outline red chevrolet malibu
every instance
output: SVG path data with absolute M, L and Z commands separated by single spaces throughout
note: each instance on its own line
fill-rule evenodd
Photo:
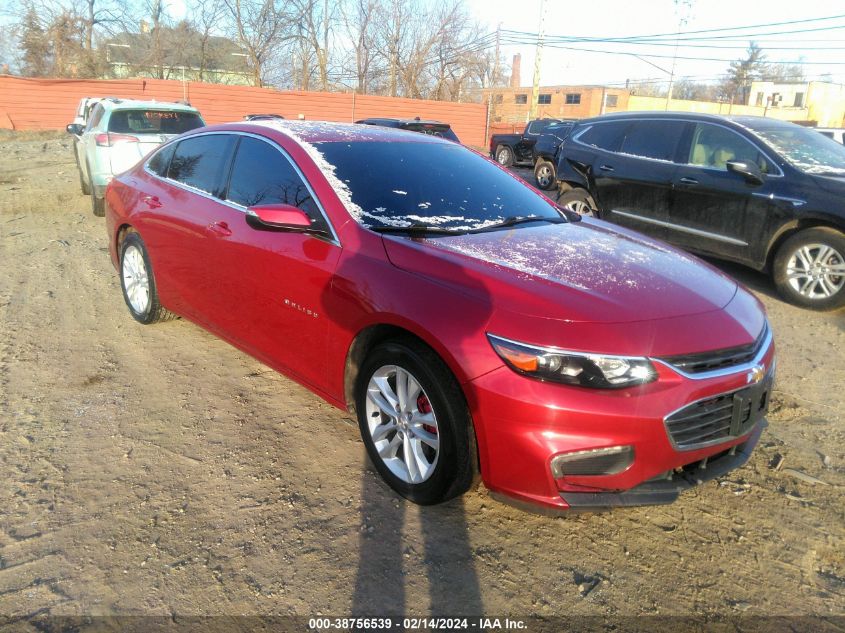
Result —
M 479 473 L 486 487 L 504 498 L 554 510 L 672 502 L 683 490 L 743 464 L 761 435 L 774 373 L 773 338 L 760 302 L 734 281 L 695 258 L 623 228 L 566 212 L 494 163 L 455 143 L 405 131 L 342 124 L 265 121 L 207 127 L 174 139 L 112 182 L 106 194 L 110 250 L 131 315 L 144 325 L 175 315 L 186 317 L 305 386 L 330 403 L 355 413 L 368 454 L 386 482 L 401 495 L 423 505 L 441 502 L 467 491 Z

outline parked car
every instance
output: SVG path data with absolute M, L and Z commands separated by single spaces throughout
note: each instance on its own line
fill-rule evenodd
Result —
M 762 433 L 775 364 L 772 336 L 761 303 L 733 280 L 695 258 L 633 232 L 563 210 L 492 161 L 456 143 L 397 130 L 314 122 L 265 121 L 219 125 L 188 133 L 156 150 L 147 160 L 113 179 L 106 192 L 109 249 L 131 317 L 145 325 L 181 314 L 356 416 L 366 449 L 381 476 L 398 493 L 420 504 L 438 503 L 467 491 L 478 472 L 488 488 L 509 498 L 554 510 L 672 502 L 681 491 L 743 464 Z
M 277 114 L 248 114 L 244 116 L 244 120 L 249 121 L 259 120 L 266 119 L 284 119 L 285 117 L 281 115 Z
M 95 104 L 85 125 L 74 123 L 67 125 L 67 131 L 77 137 L 75 147 L 82 194 L 91 195 L 93 214 L 99 216 L 104 215 L 103 199 L 105 188 L 114 175 L 130 168 L 154 148 L 177 135 L 205 125 L 197 109 L 186 104 L 104 98 Z
M 535 152 L 535 146 L 541 139 L 545 139 L 545 146 L 552 146 L 552 151 L 549 157 L 554 157 L 554 150 L 565 137 L 571 128 L 573 121 L 548 118 L 534 120 L 527 123 L 522 134 L 495 134 L 490 137 L 490 156 L 502 165 L 508 167 L 515 165 L 535 165 L 539 156 Z M 554 184 L 554 179 L 551 179 L 550 184 Z
M 417 117 L 412 119 L 376 118 L 369 118 L 356 121 L 356 124 L 360 124 L 401 129 L 443 138 L 460 144 L 459 139 L 448 123 L 431 120 L 424 120 Z
M 812 130 L 791 123 L 757 117 L 726 117 L 689 113 L 642 112 L 612 115 L 580 121 L 559 148 L 557 171 L 563 192 L 558 202 L 577 212 L 597 215 L 698 253 L 737 262 L 771 274 L 781 295 L 792 303 L 812 309 L 835 309 L 845 304 L 845 147 Z
M 819 133 L 840 143 L 845 144 L 845 128 L 812 128 Z

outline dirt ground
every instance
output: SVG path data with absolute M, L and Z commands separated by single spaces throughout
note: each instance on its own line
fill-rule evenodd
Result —
M 492 500 L 483 488 L 442 507 L 419 508 L 393 495 L 367 463 L 354 421 L 310 393 L 184 319 L 145 328 L 129 318 L 108 254 L 103 220 L 91 215 L 89 199 L 81 194 L 68 136 L 5 134 L 0 140 L 0 619 L 25 630 L 32 615 L 242 615 L 457 614 L 569 616 L 698 615 L 845 615 L 845 432 L 845 314 L 815 314 L 779 301 L 765 277 L 737 266 L 719 265 L 749 285 L 768 307 L 779 351 L 777 384 L 768 429 L 748 466 L 684 495 L 675 505 L 553 518 L 526 513 Z

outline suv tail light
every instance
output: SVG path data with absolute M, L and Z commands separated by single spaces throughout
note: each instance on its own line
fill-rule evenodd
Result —
M 110 147 L 123 142 L 140 142 L 138 138 L 134 136 L 123 134 L 118 134 L 108 132 L 110 133 L 102 133 L 95 136 L 96 145 L 103 147 Z

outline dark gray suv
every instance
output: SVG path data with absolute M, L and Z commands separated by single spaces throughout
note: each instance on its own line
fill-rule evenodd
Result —
M 558 149 L 555 159 L 560 190 L 559 203 L 577 213 L 595 215 L 699 253 L 734 261 L 771 274 L 781 295 L 792 303 L 821 311 L 845 306 L 845 147 L 813 130 L 786 122 L 758 117 L 726 117 L 688 113 L 641 112 L 604 116 L 580 121 Z

